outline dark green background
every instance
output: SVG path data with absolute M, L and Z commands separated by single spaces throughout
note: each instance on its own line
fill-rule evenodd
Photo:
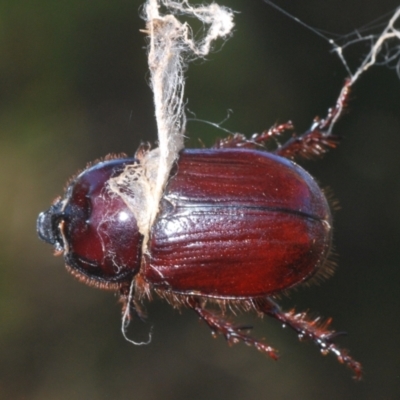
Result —
M 299 343 L 295 334 L 269 319 L 257 320 L 251 315 L 240 316 L 239 321 L 256 324 L 256 333 L 280 350 L 281 358 L 277 363 L 241 344 L 230 348 L 221 338 L 213 340 L 207 327 L 188 309 L 180 313 L 158 300 L 148 305 L 149 323 L 134 322 L 130 336 L 145 339 L 147 330 L 154 326 L 153 343 L 139 348 L 127 343 L 120 334 L 120 308 L 114 295 L 83 286 L 65 272 L 62 258 L 52 258 L 52 248 L 37 239 L 35 230 L 36 216 L 60 193 L 67 178 L 90 161 L 111 152 L 133 153 L 141 140 L 155 141 L 156 134 L 151 93 L 146 81 L 148 77 L 138 0 L 0 1 L 0 11 L 0 399 L 234 399 L 400 399 L 399 293 L 400 269 L 400 81 L 394 71 L 378 67 L 365 74 L 353 92 L 348 114 L 335 129 L 345 138 L 339 148 L 321 160 L 304 164 L 324 187 L 330 187 L 343 208 L 335 214 L 335 243 L 339 263 L 335 276 L 321 285 L 297 290 L 283 304 L 334 318 L 334 327 L 350 334 L 339 342 L 364 364 L 365 379 L 354 384 L 350 372 L 332 357 L 322 357 L 312 343 Z M 234 36 L 217 52 L 189 67 L 187 86 L 188 107 L 201 119 L 221 121 L 229 108 L 235 111 L 225 126 L 234 131 L 250 134 L 291 118 L 299 132 L 304 131 L 316 115 L 323 115 L 336 98 L 346 73 L 326 42 L 258 0 L 225 0 L 225 4 L 238 11 Z M 310 25 L 343 35 L 396 8 L 397 1 L 381 0 L 361 1 L 306 0 L 277 2 Z M 200 138 L 208 145 L 224 133 L 198 122 L 187 125 L 191 147 Z M 348 54 L 355 66 L 362 52 Z

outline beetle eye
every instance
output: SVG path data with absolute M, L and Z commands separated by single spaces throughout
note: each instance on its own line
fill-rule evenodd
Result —
M 66 217 L 63 213 L 53 215 L 51 219 L 52 226 L 52 230 L 54 237 L 54 244 L 53 244 L 57 252 L 58 251 L 63 251 L 64 249 L 64 242 L 62 236 L 60 226 L 61 221 L 65 221 Z

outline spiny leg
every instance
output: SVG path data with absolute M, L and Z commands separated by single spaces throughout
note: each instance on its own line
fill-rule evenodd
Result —
M 211 329 L 213 336 L 219 334 L 223 335 L 229 344 L 235 344 L 241 341 L 248 345 L 254 346 L 258 350 L 267 354 L 276 361 L 278 359 L 278 355 L 274 349 L 263 342 L 256 339 L 245 333 L 252 328 L 248 326 L 236 326 L 229 322 L 225 319 L 203 308 L 202 302 L 198 298 L 192 297 L 187 300 L 188 306 L 194 310 L 199 315 L 202 320 L 204 320 Z
M 339 141 L 339 137 L 332 134 L 332 129 L 337 120 L 340 118 L 345 110 L 349 98 L 351 82 L 348 78 L 344 84 L 334 107 L 329 109 L 327 115 L 324 119 L 320 119 L 316 118 L 310 129 L 300 136 L 295 135 L 285 143 L 277 148 L 273 153 L 283 157 L 293 159 L 297 157 L 308 159 L 320 156 L 327 152 L 330 149 L 336 147 Z
M 299 158 L 309 159 L 323 155 L 330 149 L 336 147 L 339 141 L 339 137 L 332 134 L 332 129 L 337 120 L 342 116 L 348 101 L 351 84 L 350 80 L 346 80 L 334 107 L 328 110 L 327 116 L 323 119 L 315 119 L 310 129 L 303 134 L 298 136 L 295 134 L 285 143 L 277 146 L 273 153 L 280 156 L 292 159 Z M 293 126 L 291 122 L 274 126 L 268 130 L 259 134 L 255 134 L 248 140 L 244 134 L 237 134 L 231 135 L 224 139 L 218 139 L 213 148 L 246 148 L 255 149 L 265 144 L 272 139 L 276 139 L 285 132 L 293 131 Z
M 328 329 L 332 319 L 323 322 L 319 317 L 313 320 L 308 319 L 306 313 L 295 313 L 294 309 L 284 313 L 277 304 L 270 298 L 254 299 L 254 305 L 257 311 L 270 316 L 278 320 L 293 329 L 298 335 L 300 339 L 306 338 L 310 339 L 317 344 L 324 355 L 330 353 L 334 354 L 337 358 L 339 362 L 344 363 L 354 371 L 356 380 L 361 379 L 362 373 L 362 368 L 361 364 L 348 355 L 347 351 L 342 349 L 333 342 L 335 338 L 343 333 Z
M 275 125 L 269 129 L 259 134 L 257 133 L 253 134 L 251 138 L 247 139 L 245 135 L 237 133 L 229 136 L 223 139 L 218 139 L 212 148 L 220 149 L 221 148 L 242 148 L 255 149 L 266 144 L 269 141 L 276 138 L 286 132 L 293 130 L 293 126 L 290 121 L 284 124 Z

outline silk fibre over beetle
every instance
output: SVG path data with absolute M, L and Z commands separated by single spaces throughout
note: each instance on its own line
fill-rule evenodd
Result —
M 40 238 L 53 245 L 58 254 L 63 254 L 67 268 L 77 279 L 91 286 L 118 291 L 128 315 L 135 312 L 142 317 L 141 303 L 155 293 L 175 307 L 188 307 L 194 310 L 215 334 L 222 334 L 230 344 L 242 341 L 277 359 L 277 353 L 272 347 L 250 335 L 249 328 L 235 325 L 224 315 L 228 307 L 238 307 L 273 317 L 294 330 L 300 337 L 313 340 L 324 353 L 331 353 L 354 371 L 356 379 L 361 377 L 361 365 L 333 341 L 338 334 L 329 328 L 330 320 L 311 319 L 304 313 L 282 311 L 275 301 L 276 295 L 310 280 L 329 276 L 333 266 L 328 260 L 331 244 L 332 220 L 327 200 L 314 179 L 292 160 L 299 158 L 316 158 L 337 145 L 338 137 L 332 135 L 329 128 L 346 104 L 350 87 L 347 81 L 336 104 L 324 119 L 315 121 L 309 131 L 299 136 L 294 135 L 285 143 L 270 151 L 263 150 L 262 145 L 293 128 L 291 123 L 283 124 L 248 139 L 239 133 L 220 140 L 210 149 L 182 150 L 172 170 L 148 237 L 141 234 L 140 208 L 146 204 L 145 175 L 149 170 L 148 148 L 141 146 L 134 158 L 111 156 L 89 167 L 70 181 L 63 197 L 56 200 L 50 208 L 38 216 L 37 228 Z M 221 307 L 220 313 L 207 308 L 208 302 Z

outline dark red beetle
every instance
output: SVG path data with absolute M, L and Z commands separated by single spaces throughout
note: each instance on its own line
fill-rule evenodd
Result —
M 39 236 L 64 255 L 68 270 L 81 281 L 100 288 L 118 290 L 127 309 L 135 311 L 141 316 L 140 301 L 154 291 L 175 306 L 191 307 L 210 327 L 214 333 L 220 333 L 230 342 L 243 341 L 277 359 L 274 349 L 249 335 L 247 327 L 235 326 L 223 317 L 205 309 L 209 300 L 225 309 L 226 305 L 238 306 L 272 316 L 295 330 L 299 336 L 312 339 L 324 353 L 333 352 L 339 360 L 354 370 L 357 378 L 361 377 L 361 365 L 333 342 L 336 333 L 328 329 L 329 322 L 308 319 L 305 313 L 283 312 L 274 301 L 274 296 L 309 279 L 328 276 L 332 268 L 327 260 L 331 244 L 331 215 L 325 196 L 312 177 L 291 160 L 297 156 L 308 158 L 321 155 L 337 143 L 337 138 L 330 133 L 331 124 L 341 113 L 348 95 L 349 84 L 346 84 L 335 108 L 330 111 L 326 119 L 315 122 L 311 129 L 301 136 L 295 136 L 272 152 L 259 151 L 260 145 L 292 128 L 290 122 L 248 139 L 238 134 L 217 142 L 213 149 L 182 151 L 172 170 L 160 203 L 157 216 L 147 238 L 141 234 L 135 212 L 129 200 L 140 198 L 141 194 L 124 190 L 118 196 L 112 189 L 112 183 L 125 171 L 135 171 L 141 165 L 146 149 L 140 149 L 135 158 L 111 157 L 88 168 L 71 181 L 63 198 L 56 200 L 49 210 L 40 214 L 37 225 Z M 148 244 L 143 252 L 143 240 Z M 136 179 L 132 172 L 131 179 Z

